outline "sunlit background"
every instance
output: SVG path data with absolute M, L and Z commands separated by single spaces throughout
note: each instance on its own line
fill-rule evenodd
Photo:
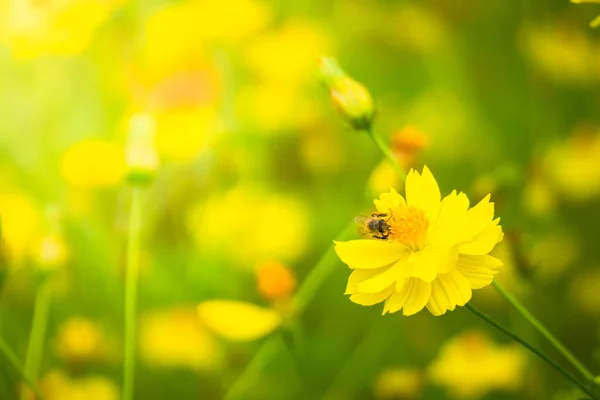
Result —
M 333 270 L 298 317 L 302 369 L 282 342 L 273 339 L 298 287 L 356 215 L 371 213 L 372 199 L 393 185 L 402 191 L 398 178 L 366 134 L 354 132 L 336 113 L 317 73 L 320 56 L 335 56 L 346 71 L 369 88 L 377 106 L 376 127 L 406 168 L 429 165 L 445 194 L 454 189 L 466 191 L 474 202 L 491 192 L 506 235 L 494 254 L 506 263 L 498 277 L 593 370 L 600 373 L 600 85 L 600 33 L 589 26 L 600 6 L 571 4 L 566 0 L 486 1 L 286 0 L 0 0 L 0 208 L 2 231 L 0 270 L 0 334 L 23 363 L 26 357 L 37 290 L 48 283 L 49 310 L 37 380 L 47 400 L 118 400 L 122 387 L 124 272 L 131 190 L 125 182 L 124 146 L 131 117 L 140 111 L 154 118 L 161 165 L 154 182 L 143 193 L 143 230 L 138 312 L 136 399 L 402 399 L 579 399 L 567 381 L 538 359 L 461 308 L 437 318 L 426 312 L 408 318 L 396 313 L 382 317 L 380 308 L 355 305 L 343 295 L 349 270 L 337 258 L 326 258 Z M 559 356 L 491 288 L 474 293 L 473 303 L 501 320 L 559 360 Z M 0 358 L 0 399 L 19 399 L 20 376 Z M 208 302 L 216 299 L 242 302 Z

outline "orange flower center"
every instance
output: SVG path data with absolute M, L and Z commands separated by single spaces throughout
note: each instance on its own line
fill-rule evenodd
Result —
M 410 248 L 416 251 L 421 249 L 426 245 L 426 241 L 429 222 L 423 211 L 413 206 L 399 207 L 393 214 L 392 217 L 388 222 L 391 228 L 390 239 L 398 241 Z

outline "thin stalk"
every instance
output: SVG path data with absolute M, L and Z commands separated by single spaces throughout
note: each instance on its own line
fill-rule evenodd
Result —
M 39 399 L 43 400 L 44 398 L 37 387 L 33 379 L 28 376 L 24 369 L 21 365 L 16 355 L 12 351 L 3 338 L 0 337 L 0 353 L 7 361 L 11 366 L 18 374 L 24 383 L 28 385 L 31 390 Z
M 124 360 L 123 391 L 123 400 L 132 400 L 134 393 L 135 367 L 135 355 L 136 319 L 138 275 L 140 255 L 141 205 L 141 199 L 142 189 L 138 187 L 132 187 L 131 209 L 129 217 L 126 272 L 125 293 L 125 337 Z
M 504 298 L 516 308 L 519 313 L 533 325 L 536 330 L 546 338 L 555 348 L 558 351 L 570 362 L 572 366 L 580 372 L 590 384 L 594 380 L 594 376 L 570 351 L 537 319 L 511 294 L 499 283 L 494 280 L 493 285 Z
M 37 290 L 34 308 L 34 314 L 29 339 L 24 368 L 26 374 L 33 382 L 37 381 L 44 349 L 44 343 L 46 331 L 51 294 L 51 280 L 47 278 L 40 284 Z M 27 395 L 26 390 L 21 393 L 21 400 L 27 400 Z
M 388 145 L 379 134 L 371 128 L 366 131 L 368 135 L 372 138 L 382 153 L 391 164 L 400 179 L 404 182 L 406 181 L 406 172 L 402 170 L 396 158 L 392 153 Z
M 320 288 L 338 265 L 337 257 L 333 248 L 329 247 L 327 251 L 305 279 L 299 288 L 292 301 L 294 316 L 297 318 L 314 297 Z M 238 377 L 225 394 L 224 399 L 229 400 L 240 398 L 246 389 L 250 387 L 257 378 L 260 372 L 275 355 L 279 344 L 279 335 L 274 335 L 266 340 L 245 369 Z M 339 240 L 346 240 L 355 229 L 355 224 L 351 223 L 338 236 Z
M 536 355 L 561 374 L 593 399 L 596 400 L 593 393 L 573 375 L 536 348 L 501 324 L 497 322 L 492 318 L 478 309 L 470 303 L 466 303 L 465 307 L 478 317 L 510 337 L 525 347 Z

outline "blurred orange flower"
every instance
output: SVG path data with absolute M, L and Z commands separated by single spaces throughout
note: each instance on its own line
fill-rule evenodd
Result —
M 258 291 L 262 296 L 271 301 L 286 300 L 292 295 L 296 286 L 296 280 L 294 275 L 291 270 L 281 263 L 275 262 L 265 262 L 257 265 L 255 270 L 256 274 Z

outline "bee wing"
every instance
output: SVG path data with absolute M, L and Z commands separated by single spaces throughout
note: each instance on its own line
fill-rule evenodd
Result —
M 359 235 L 367 235 L 372 234 L 368 228 L 367 222 L 369 218 L 369 217 L 360 215 L 362 216 L 359 216 L 355 217 L 354 221 L 357 227 L 357 231 Z

